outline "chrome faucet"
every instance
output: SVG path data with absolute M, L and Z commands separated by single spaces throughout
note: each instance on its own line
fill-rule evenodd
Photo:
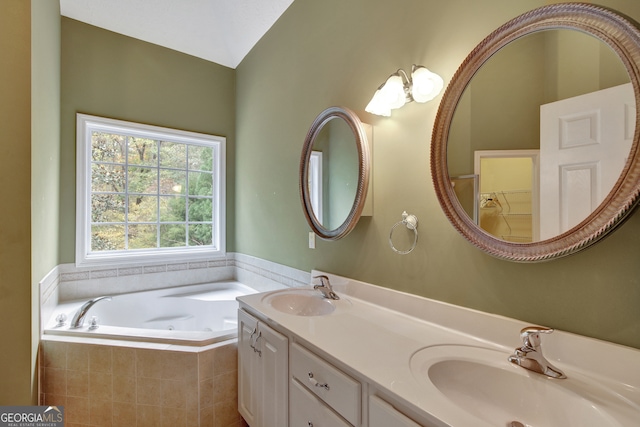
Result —
M 521 329 L 520 336 L 523 341 L 523 346 L 515 349 L 514 353 L 508 358 L 509 362 L 513 363 L 531 371 L 545 375 L 553 378 L 562 379 L 567 378 L 565 374 L 559 369 L 555 367 L 543 356 L 541 346 L 540 333 L 550 334 L 555 330 L 548 328 L 531 326 Z
M 333 290 L 328 277 L 324 275 L 320 275 L 318 276 L 314 276 L 314 279 L 320 279 L 320 284 L 314 285 L 314 289 L 319 290 L 324 298 L 335 300 L 339 300 L 339 297 Z
M 74 316 L 69 327 L 74 329 L 79 328 L 83 326 L 85 317 L 90 308 L 96 303 L 100 301 L 105 299 L 109 301 L 113 298 L 110 296 L 101 296 L 88 301 L 81 306 L 77 311 Z

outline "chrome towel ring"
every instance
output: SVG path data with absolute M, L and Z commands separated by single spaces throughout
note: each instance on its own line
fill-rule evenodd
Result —
M 389 243 L 392 250 L 397 253 L 402 255 L 407 254 L 413 251 L 417 245 L 418 237 L 418 233 L 417 229 L 418 225 L 418 220 L 416 216 L 409 214 L 405 211 L 402 214 L 402 220 L 393 225 L 390 231 L 389 236 Z M 408 229 L 413 230 L 414 234 L 414 240 L 412 246 L 407 250 L 398 250 L 394 245 L 392 240 L 392 236 L 395 229 L 403 223 Z

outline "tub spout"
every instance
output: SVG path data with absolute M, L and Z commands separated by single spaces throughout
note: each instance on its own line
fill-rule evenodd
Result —
M 75 314 L 70 324 L 70 328 L 74 329 L 79 328 L 83 326 L 86 315 L 91 307 L 96 303 L 100 301 L 105 299 L 109 301 L 113 298 L 110 296 L 101 296 L 88 301 L 81 306 Z

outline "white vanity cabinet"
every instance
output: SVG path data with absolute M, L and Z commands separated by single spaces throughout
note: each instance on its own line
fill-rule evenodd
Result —
M 238 309 L 238 402 L 239 412 L 251 427 L 265 427 L 288 426 L 288 338 L 244 311 Z

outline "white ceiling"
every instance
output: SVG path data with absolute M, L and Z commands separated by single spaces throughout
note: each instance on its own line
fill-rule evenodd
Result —
M 208 60 L 234 69 L 294 0 L 60 0 L 61 15 L 115 32 L 169 48 Z

